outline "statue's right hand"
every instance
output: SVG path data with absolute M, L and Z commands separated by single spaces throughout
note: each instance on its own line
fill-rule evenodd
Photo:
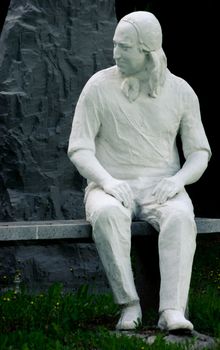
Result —
M 129 185 L 126 181 L 118 180 L 113 178 L 113 179 L 110 180 L 103 185 L 103 188 L 105 192 L 111 195 L 121 202 L 125 207 L 130 208 L 132 207 L 133 195 L 132 191 Z

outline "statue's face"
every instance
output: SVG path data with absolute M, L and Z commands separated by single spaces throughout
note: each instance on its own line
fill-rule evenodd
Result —
M 120 72 L 126 76 L 136 75 L 136 74 L 140 73 L 145 70 L 146 64 L 146 54 L 140 48 L 138 41 L 138 37 L 135 28 L 129 23 L 121 21 L 118 25 L 115 32 L 113 40 L 114 46 L 114 52 L 113 56 L 117 66 Z

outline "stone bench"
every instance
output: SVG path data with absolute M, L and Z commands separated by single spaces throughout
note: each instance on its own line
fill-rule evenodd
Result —
M 21 271 L 21 281 L 25 283 L 30 289 L 39 291 L 45 289 L 55 282 L 61 282 L 64 286 L 65 290 L 77 290 L 81 284 L 88 284 L 94 292 L 104 292 L 109 291 L 109 286 L 99 258 L 94 244 L 92 242 L 92 233 L 91 226 L 86 220 L 56 220 L 54 221 L 20 222 L 4 222 L 0 223 L 0 291 L 13 287 L 14 279 L 17 270 Z M 148 223 L 141 221 L 132 222 L 132 261 L 136 286 L 141 300 L 142 306 L 145 310 L 152 309 L 157 309 L 158 305 L 159 288 L 160 282 L 157 241 L 158 234 Z M 220 219 L 196 218 L 198 234 L 198 239 L 211 237 L 220 232 Z M 5 276 L 9 283 L 7 283 L 3 280 Z
M 55 221 L 17 222 L 4 222 L 0 223 L 0 242 L 19 241 L 45 240 L 68 239 L 79 241 L 82 240 L 87 239 L 91 240 L 92 231 L 89 223 L 85 220 L 53 220 Z M 220 219 L 196 218 L 198 234 L 205 234 L 220 233 Z M 132 236 L 151 236 L 155 234 L 155 231 L 150 224 L 142 221 L 134 221 L 132 224 Z

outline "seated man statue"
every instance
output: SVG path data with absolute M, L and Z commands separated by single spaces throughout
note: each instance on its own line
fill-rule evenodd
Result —
M 159 319 L 158 326 L 162 329 L 168 330 L 184 329 L 188 331 L 193 329 L 192 323 L 185 318 L 185 313 L 191 276 L 193 258 L 195 250 L 196 228 L 192 203 L 184 187 L 197 181 L 206 169 L 211 153 L 201 120 L 197 96 L 187 82 L 171 73 L 167 68 L 166 57 L 162 48 L 162 35 L 160 23 L 152 13 L 138 10 L 123 17 L 117 25 L 113 40 L 114 44 L 114 58 L 116 65 L 100 71 L 93 75 L 84 87 L 76 107 L 69 143 L 68 154 L 71 161 L 88 181 L 88 185 L 85 191 L 85 199 L 86 215 L 93 228 L 93 237 L 116 301 L 122 308 L 121 316 L 116 326 L 117 330 L 134 329 L 138 320 L 141 321 L 142 313 L 133 278 L 130 255 L 131 241 L 131 221 L 134 217 L 148 222 L 159 231 L 159 262 L 161 279 L 160 292 Z M 181 168 L 176 142 L 178 132 L 181 137 L 185 162 Z

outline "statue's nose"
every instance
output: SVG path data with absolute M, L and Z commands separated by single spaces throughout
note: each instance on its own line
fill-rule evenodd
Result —
M 116 45 L 114 48 L 113 56 L 115 60 L 116 58 L 116 60 L 119 59 L 121 56 L 121 52 L 120 48 Z

